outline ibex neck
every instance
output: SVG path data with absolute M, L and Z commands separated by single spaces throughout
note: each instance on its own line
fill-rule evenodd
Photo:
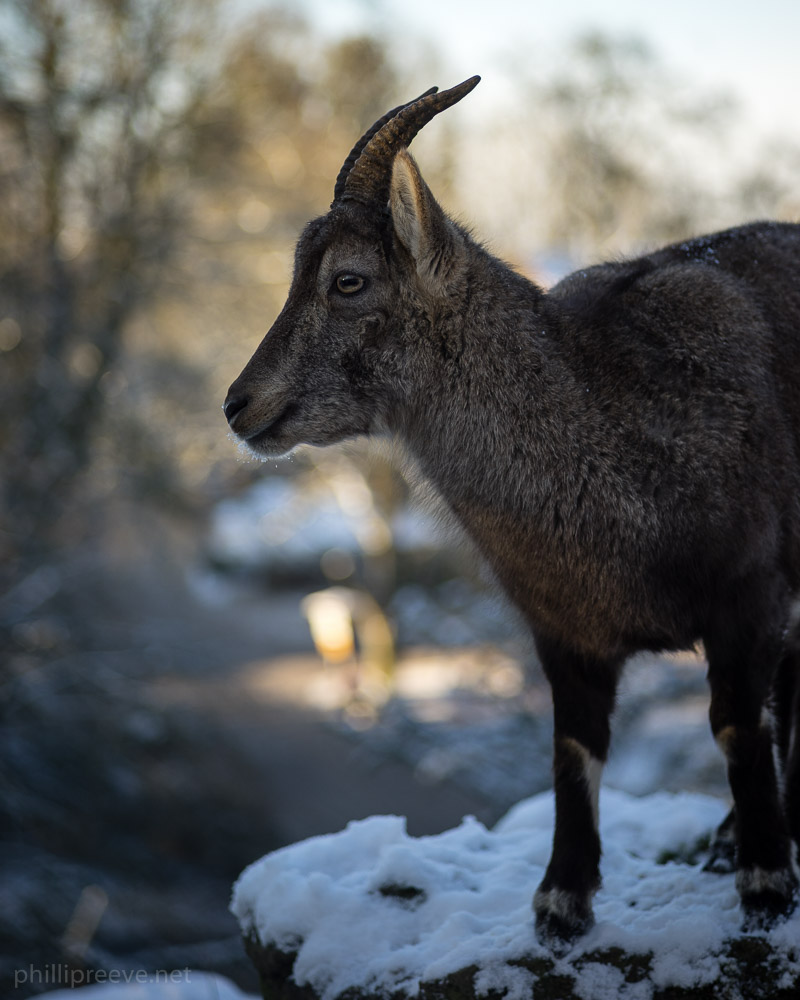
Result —
M 505 493 L 521 478 L 530 477 L 533 469 L 543 472 L 561 446 L 569 448 L 569 410 L 580 408 L 581 400 L 561 356 L 557 325 L 547 314 L 546 296 L 537 286 L 476 247 L 476 257 L 453 298 L 420 337 L 410 377 L 411 391 L 398 430 L 431 478 L 448 494 L 450 473 L 456 477 L 453 490 L 464 488 L 469 477 L 473 489 L 497 477 Z M 563 421 L 563 430 L 553 426 Z

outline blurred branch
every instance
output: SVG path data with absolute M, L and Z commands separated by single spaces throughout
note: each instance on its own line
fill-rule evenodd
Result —
M 213 12 L 211 3 L 94 0 L 81 6 L 50 0 L 5 3 L 1 9 L 9 24 L 4 49 L 23 52 L 4 62 L 0 82 L 0 149 L 9 165 L 2 178 L 2 214 L 12 237 L 0 258 L 1 315 L 13 317 L 23 333 L 19 345 L 8 352 L 2 409 L 11 429 L 1 442 L 9 470 L 2 479 L 6 548 L 11 538 L 17 555 L 48 547 L 53 527 L 77 479 L 90 462 L 93 433 L 102 404 L 103 377 L 117 364 L 123 348 L 123 332 L 132 314 L 148 302 L 158 284 L 158 269 L 173 252 L 184 212 L 177 181 L 193 139 L 182 106 L 200 100 L 209 83 L 202 73 L 186 71 L 175 58 L 178 50 L 191 61 L 200 59 L 198 24 Z

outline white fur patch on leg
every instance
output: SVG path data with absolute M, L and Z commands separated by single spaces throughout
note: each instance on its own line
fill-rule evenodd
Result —
M 579 922 L 584 919 L 590 906 L 591 894 L 584 895 L 566 890 L 555 888 L 544 890 L 540 888 L 534 893 L 533 908 L 537 915 L 549 914 L 569 924 Z
M 591 755 L 588 755 L 588 760 L 585 764 L 584 768 L 584 772 L 589 792 L 590 802 L 592 807 L 595 829 L 599 832 L 599 793 L 604 763 Z
M 558 955 L 564 955 L 574 942 L 591 928 L 594 922 L 591 906 L 591 893 L 582 894 L 557 888 L 544 889 L 540 887 L 534 897 L 533 904 L 536 920 L 536 934 L 540 943 Z
M 594 757 L 586 747 L 578 741 L 570 737 L 562 737 L 561 742 L 564 747 L 569 749 L 580 761 L 586 785 L 593 816 L 595 830 L 599 831 L 599 792 L 604 762 Z
M 774 713 L 769 705 L 764 705 L 761 712 L 760 723 L 761 729 L 767 733 L 770 739 L 774 769 L 778 786 L 779 795 L 783 798 L 784 792 L 784 771 L 776 739 L 777 729 L 777 725 Z
M 747 868 L 737 869 L 735 882 L 737 889 L 742 897 L 751 896 L 767 892 L 773 893 L 785 899 L 791 898 L 797 888 L 797 879 L 791 867 L 773 870 L 766 870 L 756 866 Z
M 731 757 L 733 742 L 735 738 L 735 727 L 729 725 L 722 728 L 719 732 L 715 734 L 715 741 L 727 759 Z
M 788 609 L 788 618 L 785 631 L 787 637 L 794 637 L 800 623 L 800 598 L 794 596 Z

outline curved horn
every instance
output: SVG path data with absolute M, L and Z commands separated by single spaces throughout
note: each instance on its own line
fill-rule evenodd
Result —
M 346 180 L 364 148 L 372 137 L 389 121 L 405 108 L 437 92 L 439 87 L 432 87 L 423 94 L 409 102 L 399 105 L 388 112 L 372 125 L 357 142 L 346 159 L 337 177 L 335 185 L 332 206 L 341 198 L 344 193 Z
M 480 80 L 480 76 L 475 76 L 454 87 L 440 93 L 430 93 L 402 108 L 381 127 L 367 142 L 345 181 L 342 199 L 355 200 L 367 205 L 377 204 L 382 206 L 387 202 L 392 162 L 399 148 L 408 146 L 420 130 L 436 115 L 459 101 L 473 89 Z

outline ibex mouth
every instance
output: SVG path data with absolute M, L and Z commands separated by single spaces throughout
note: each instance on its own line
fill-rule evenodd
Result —
M 285 444 L 277 440 L 282 429 L 298 410 L 300 406 L 295 402 L 289 402 L 277 416 L 266 425 L 250 435 L 243 436 L 243 440 L 247 447 L 262 456 L 273 456 L 283 454 L 291 449 L 295 444 Z

